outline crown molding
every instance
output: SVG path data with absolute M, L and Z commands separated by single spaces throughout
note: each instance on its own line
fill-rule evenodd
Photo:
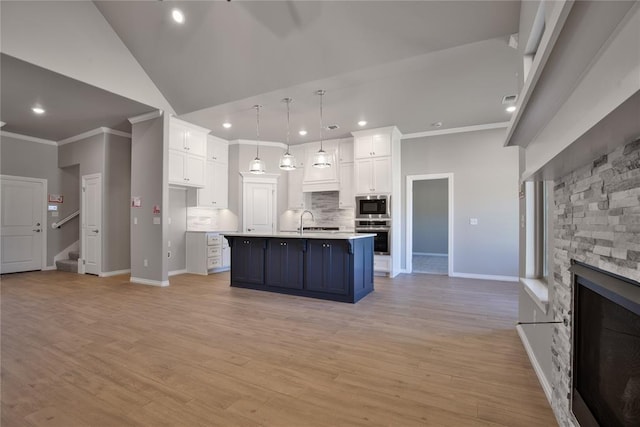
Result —
M 389 126 L 385 127 L 360 130 L 356 131 L 352 131 L 351 134 L 355 137 L 369 136 L 382 133 L 389 134 L 395 134 L 401 138 L 402 138 L 402 134 L 396 126 Z
M 39 143 L 47 145 L 52 145 L 56 146 L 58 144 L 54 141 L 35 137 L 4 131 L 0 131 L 0 135 L 3 136 L 27 141 L 32 142 Z
M 70 143 L 85 139 L 96 135 L 103 134 L 110 134 L 127 138 L 131 139 L 131 134 L 124 132 L 112 129 L 105 127 L 101 127 L 94 129 L 75 136 L 74 136 L 58 141 L 57 145 L 60 146 Z
M 263 147 L 275 147 L 285 149 L 287 148 L 287 145 L 281 142 L 260 141 L 250 140 L 239 139 L 235 140 L 229 141 L 229 145 L 251 145 L 255 146 L 257 144 Z
M 207 134 L 208 134 L 212 131 L 210 129 L 200 126 L 182 119 L 173 115 L 171 115 L 169 120 L 174 120 L 178 121 L 183 125 L 195 130 L 203 132 Z
M 156 110 L 151 112 L 136 116 L 128 118 L 128 121 L 132 124 L 134 124 L 153 119 L 160 117 L 163 115 L 163 110 Z
M 494 129 L 506 128 L 509 126 L 509 122 L 498 122 L 496 123 L 490 123 L 486 124 L 469 126 L 454 128 L 439 130 L 430 131 L 426 131 L 402 135 L 400 139 L 410 139 L 443 135 L 450 134 L 462 133 L 471 132 Z

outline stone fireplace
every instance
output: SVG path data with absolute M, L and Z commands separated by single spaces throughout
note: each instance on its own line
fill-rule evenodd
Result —
M 555 181 L 554 186 L 554 266 L 552 286 L 551 315 L 556 319 L 571 319 L 573 275 L 570 271 L 571 259 L 635 281 L 640 281 L 640 138 L 597 159 L 591 163 Z M 570 404 L 570 392 L 572 384 L 572 322 L 555 324 L 552 336 L 552 405 L 561 426 L 573 426 Z

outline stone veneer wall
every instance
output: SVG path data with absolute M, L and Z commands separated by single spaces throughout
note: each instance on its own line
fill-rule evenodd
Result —
M 571 319 L 572 293 L 572 275 L 569 271 L 570 260 L 574 259 L 604 270 L 635 280 L 640 282 L 640 138 L 604 156 L 558 180 L 554 184 L 554 236 L 555 240 L 552 300 L 551 305 L 553 318 L 557 320 Z M 552 339 L 552 406 L 561 426 L 573 426 L 569 400 L 571 385 L 571 321 L 555 326 Z

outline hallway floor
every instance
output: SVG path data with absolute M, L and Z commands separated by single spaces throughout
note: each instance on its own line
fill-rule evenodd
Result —
M 422 273 L 444 275 L 448 275 L 448 256 L 419 255 L 414 254 L 412 258 L 413 272 L 416 273 Z

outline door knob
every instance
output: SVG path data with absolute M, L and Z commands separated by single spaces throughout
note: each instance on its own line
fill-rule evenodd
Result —
M 92 232 L 97 233 L 100 231 L 98 229 L 94 229 L 93 231 L 92 229 Z
M 248 228 L 247 231 L 254 231 L 254 229 L 252 228 Z

